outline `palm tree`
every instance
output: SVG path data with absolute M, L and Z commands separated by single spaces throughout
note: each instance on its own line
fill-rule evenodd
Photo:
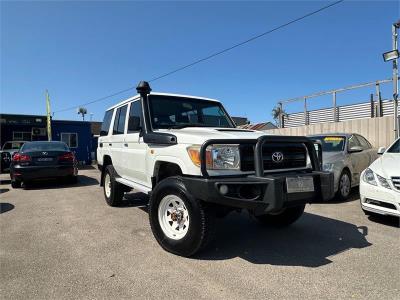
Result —
M 280 105 L 278 105 L 272 109 L 272 116 L 275 121 L 275 122 L 281 129 L 282 125 L 282 120 L 284 116 L 287 116 L 287 114 L 282 108 Z
M 85 114 L 87 114 L 87 109 L 83 107 L 79 107 L 77 110 L 77 114 L 81 114 L 82 116 L 83 122 L 85 119 Z

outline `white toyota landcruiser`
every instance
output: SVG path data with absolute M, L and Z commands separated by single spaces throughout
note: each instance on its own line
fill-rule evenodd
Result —
M 260 223 L 278 226 L 293 224 L 302 214 L 306 203 L 325 201 L 333 197 L 333 174 L 321 171 L 319 145 L 305 137 L 273 136 L 258 131 L 238 129 L 220 102 L 206 98 L 169 94 L 152 93 L 148 82 L 141 81 L 137 88 L 139 94 L 112 107 L 106 111 L 98 144 L 97 156 L 106 202 L 113 207 L 120 204 L 126 191 L 133 189 L 150 195 L 148 211 L 152 231 L 159 244 L 167 251 L 184 256 L 190 256 L 204 248 L 211 239 L 215 228 L 213 222 L 216 217 L 222 217 L 234 210 L 247 209 Z

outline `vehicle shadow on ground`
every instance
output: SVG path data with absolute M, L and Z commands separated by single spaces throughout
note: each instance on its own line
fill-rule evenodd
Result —
M 0 190 L 0 194 L 8 192 L 10 190 L 7 188 L 1 188 Z
M 318 201 L 315 203 L 332 204 L 346 203 L 348 202 L 357 201 L 360 199 L 359 188 L 360 187 L 353 187 L 351 191 L 349 196 L 348 199 L 344 200 L 340 200 L 335 194 L 335 197 L 334 198 L 328 201 Z
M 367 218 L 372 222 L 378 223 L 389 226 L 400 228 L 400 218 L 392 216 L 378 215 L 372 215 Z
M 24 188 L 26 190 L 49 189 L 71 188 L 78 187 L 97 185 L 100 184 L 98 180 L 92 177 L 89 177 L 85 175 L 78 175 L 78 182 L 76 183 L 70 183 L 66 180 L 60 179 L 56 180 L 52 180 L 34 181 L 27 184 Z
M 132 193 L 126 193 L 121 204 L 122 205 L 117 206 L 120 208 L 135 207 L 147 212 L 147 206 L 149 201 L 149 197 L 147 194 L 139 192 L 134 192 Z
M 243 214 L 232 214 L 219 223 L 216 239 L 208 249 L 195 258 L 202 260 L 224 260 L 239 257 L 251 263 L 290 266 L 318 267 L 331 263 L 330 257 L 351 249 L 361 249 L 373 245 L 367 241 L 368 228 L 364 226 L 357 227 L 353 224 L 305 212 L 298 222 L 287 228 L 277 229 L 262 226 L 252 221 Z
M 0 214 L 5 213 L 15 208 L 16 207 L 12 204 L 8 203 L 0 203 Z
M 2 185 L 11 184 L 11 180 L 9 179 L 5 179 L 7 180 L 0 180 L 0 184 Z

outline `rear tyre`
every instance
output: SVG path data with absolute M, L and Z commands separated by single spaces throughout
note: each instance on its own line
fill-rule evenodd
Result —
M 305 205 L 300 205 L 302 206 L 297 206 L 293 207 L 285 208 L 275 213 L 271 213 L 258 216 L 254 216 L 255 218 L 260 224 L 265 225 L 276 227 L 285 227 L 290 225 L 297 221 L 302 215 L 304 211 L 305 207 Z
M 112 165 L 108 165 L 106 168 L 103 176 L 104 176 L 103 180 L 104 184 L 103 183 L 104 196 L 107 204 L 113 207 L 120 205 L 122 201 L 124 194 L 124 190 L 122 185 L 120 184 L 115 180 L 117 175 L 115 170 Z
M 351 191 L 351 177 L 349 171 L 345 170 L 343 170 L 340 176 L 339 180 L 339 184 L 337 194 L 337 198 L 342 201 L 344 201 L 348 199 Z
M 21 181 L 16 179 L 12 179 L 11 184 L 12 188 L 21 188 L 22 181 L 21 183 Z
M 156 186 L 152 193 L 149 204 L 149 218 L 152 231 L 154 236 L 161 247 L 167 251 L 177 255 L 188 257 L 204 249 L 210 243 L 214 236 L 215 232 L 215 216 L 212 209 L 204 203 L 192 197 L 179 177 L 171 177 L 163 180 Z

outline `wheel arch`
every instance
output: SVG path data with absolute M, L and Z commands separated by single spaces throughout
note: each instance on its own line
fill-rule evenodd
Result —
M 152 180 L 153 189 L 157 183 L 166 178 L 177 176 L 184 174 L 181 166 L 175 161 L 157 160 L 154 165 Z
M 101 169 L 101 175 L 100 182 L 100 186 L 103 186 L 104 184 L 104 174 L 105 170 L 108 165 L 112 165 L 112 160 L 110 156 L 108 155 L 104 155 L 103 158 L 103 163 Z

